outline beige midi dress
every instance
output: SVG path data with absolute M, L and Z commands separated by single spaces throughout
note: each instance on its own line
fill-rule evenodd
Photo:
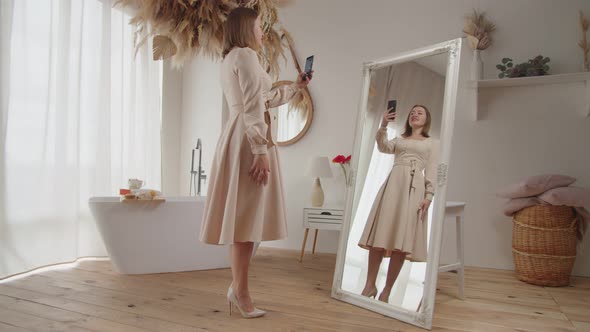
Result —
M 217 144 L 212 165 L 201 227 L 200 240 L 205 243 L 223 245 L 238 242 L 259 242 L 286 238 L 287 232 L 285 205 L 285 198 L 278 152 L 270 128 L 270 116 L 267 110 L 271 107 L 276 107 L 289 101 L 299 90 L 296 84 L 288 85 L 273 89 L 271 79 L 260 64 L 256 52 L 249 48 L 235 48 L 226 55 L 221 65 L 221 77 L 222 89 L 229 108 L 229 115 Z M 270 164 L 270 171 L 267 185 L 259 186 L 251 178 L 249 173 L 255 154 L 267 154 Z
M 375 136 L 379 152 L 395 155 L 395 161 L 389 176 L 381 187 L 372 206 L 362 235 L 358 245 L 364 249 L 375 248 L 382 248 L 384 257 L 390 257 L 393 251 L 398 251 L 406 253 L 406 259 L 412 261 L 425 262 L 427 257 L 427 218 L 420 219 L 420 204 L 425 198 L 432 201 L 436 185 L 436 172 L 438 160 L 439 143 L 437 139 L 429 138 L 421 140 L 398 137 L 388 141 L 387 134 L 387 127 L 381 127 Z

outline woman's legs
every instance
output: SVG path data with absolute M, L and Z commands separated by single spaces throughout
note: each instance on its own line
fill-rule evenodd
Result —
M 233 280 L 232 286 L 240 307 L 248 312 L 254 311 L 254 306 L 250 297 L 248 285 L 248 276 L 249 266 L 253 249 L 253 242 L 236 242 L 231 247 L 231 265 Z
M 391 256 L 389 264 L 387 276 L 385 285 L 379 297 L 379 301 L 388 302 L 389 296 L 392 288 L 400 272 L 405 260 L 406 254 L 402 252 L 398 251 L 394 251 Z
M 368 267 L 367 278 L 365 286 L 362 292 L 362 295 L 366 296 L 372 292 L 376 287 L 376 281 L 380 265 L 383 258 L 383 250 L 385 249 L 379 248 L 375 248 L 371 247 L 369 250 L 369 254 Z

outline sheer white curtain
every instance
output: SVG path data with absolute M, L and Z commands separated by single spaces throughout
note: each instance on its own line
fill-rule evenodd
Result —
M 365 124 L 363 130 L 357 177 L 364 180 L 356 195 L 353 205 L 353 222 L 348 240 L 343 282 L 343 288 L 359 294 L 363 289 L 367 273 L 368 251 L 359 247 L 358 242 L 365 226 L 372 205 L 381 186 L 390 174 L 394 161 L 394 155 L 380 153 L 375 142 L 375 136 L 389 99 L 396 99 L 398 117 L 395 123 L 388 128 L 388 137 L 392 139 L 401 133 L 411 107 L 416 104 L 423 104 L 430 108 L 432 116 L 431 136 L 438 137 L 444 91 L 444 77 L 414 62 L 410 62 L 381 69 L 374 72 L 371 81 L 373 88 L 373 95 L 369 97 Z M 421 298 L 425 269 L 425 263 L 411 263 L 406 260 L 391 294 L 390 303 L 410 309 L 415 310 Z M 384 259 L 380 269 L 377 281 L 378 290 L 384 287 L 389 259 Z M 418 292 L 421 296 L 411 296 Z
M 113 7 L 110 0 L 2 0 L 1 42 L 2 46 L 2 99 L 0 104 L 2 108 L 0 186 L 0 278 L 49 264 L 72 261 L 78 257 L 105 255 L 104 247 L 88 209 L 88 197 L 117 195 L 119 188 L 126 187 L 126 179 L 133 177 L 144 179 L 149 187 L 159 190 L 161 179 L 160 134 L 161 112 L 161 64 L 151 60 L 151 46 L 149 42 L 142 47 L 134 59 L 133 28 L 127 24 L 130 17 Z

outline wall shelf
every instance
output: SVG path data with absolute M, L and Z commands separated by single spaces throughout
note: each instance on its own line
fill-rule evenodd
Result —
M 585 107 L 582 115 L 586 117 L 590 117 L 590 72 L 581 72 L 577 73 L 559 74 L 552 75 L 529 77 L 516 78 L 494 79 L 474 81 L 469 81 L 469 86 L 477 90 L 476 93 L 476 97 L 481 89 L 498 88 L 515 87 L 541 85 L 576 83 L 583 83 L 585 86 L 584 92 L 585 103 Z M 476 107 L 473 116 L 476 122 L 478 119 L 478 110 L 479 106 L 476 101 Z

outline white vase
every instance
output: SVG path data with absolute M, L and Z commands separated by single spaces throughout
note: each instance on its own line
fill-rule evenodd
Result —
M 472 62 L 472 79 L 477 81 L 478 80 L 482 80 L 483 78 L 483 63 L 481 57 L 481 50 L 475 49 L 474 52 Z
M 321 187 L 320 179 L 316 178 L 313 186 L 311 198 L 311 202 L 313 207 L 322 207 L 324 203 L 324 193 Z

